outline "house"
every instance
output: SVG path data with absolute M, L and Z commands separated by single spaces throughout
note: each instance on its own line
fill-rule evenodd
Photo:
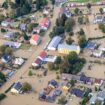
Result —
M 57 5 L 61 5 L 67 2 L 69 0 L 55 0 L 55 4 Z
M 4 54 L 6 55 L 2 56 L 1 61 L 2 59 L 2 62 L 6 63 L 12 60 L 12 57 L 9 55 Z
M 101 57 L 102 53 L 102 51 L 98 50 L 100 51 L 94 51 L 93 50 L 92 55 L 96 57 Z
M 65 80 L 69 80 L 67 81 L 74 80 L 80 81 L 80 76 L 79 75 L 75 75 L 64 73 L 62 73 L 62 79 Z
M 85 48 L 88 49 L 93 50 L 97 47 L 97 43 L 94 41 L 89 41 L 86 46 Z
M 54 63 L 56 61 L 57 57 L 57 56 L 48 55 L 44 60 L 46 62 L 50 62 Z
M 5 42 L 4 45 L 7 46 L 18 49 L 21 45 L 21 43 L 9 41 L 7 42 Z
M 48 46 L 47 49 L 50 50 L 56 50 L 59 44 L 62 40 L 62 37 L 58 36 L 55 36 L 51 41 Z
M 74 88 L 74 89 L 71 90 L 71 94 L 81 98 L 84 96 L 85 92 L 79 89 Z
M 6 38 L 12 38 L 15 34 L 15 32 L 8 32 L 3 36 Z
M 46 17 L 47 18 L 45 18 L 41 21 L 39 25 L 41 28 L 42 29 L 46 31 L 50 26 L 51 23 L 50 19 Z
M 2 21 L 1 24 L 1 26 L 6 27 L 8 27 L 10 24 L 10 22 L 6 21 Z
M 20 25 L 20 29 L 24 31 L 27 29 L 27 24 L 23 23 L 21 24 Z
M 38 33 L 39 34 L 41 30 L 41 27 L 39 26 L 33 29 L 33 34 L 36 33 Z
M 41 37 L 37 34 L 34 35 L 33 34 L 30 40 L 30 44 L 34 45 L 38 45 L 41 41 Z
M 32 66 L 37 67 L 38 67 L 42 64 L 42 60 L 38 58 L 32 63 Z
M 44 60 L 47 56 L 47 53 L 44 51 L 43 51 L 39 54 L 38 58 L 42 60 L 43 62 Z
M 49 85 L 55 88 L 58 87 L 58 82 L 54 80 L 52 80 L 48 82 L 48 86 Z
M 103 84 L 103 80 L 99 79 L 95 79 L 95 85 L 97 86 L 101 86 Z
M 20 82 L 16 82 L 18 83 L 15 83 L 11 89 L 11 93 L 18 94 L 20 93 L 22 88 L 22 84 Z
M 65 43 L 61 44 L 59 44 L 58 47 L 58 52 L 62 54 L 68 54 L 72 51 L 76 52 L 78 55 L 80 52 L 80 47 L 76 45 L 69 45 Z
M 15 28 L 19 28 L 20 22 L 14 22 L 10 24 L 10 27 Z
M 59 14 L 60 18 L 64 13 L 68 19 L 69 18 L 70 18 L 72 14 L 69 9 L 69 8 L 66 7 L 66 8 L 61 7 L 60 10 Z
M 101 15 L 97 15 L 96 17 L 95 15 L 94 23 L 103 23 L 103 21 L 105 17 Z
M 24 63 L 24 59 L 20 58 L 16 58 L 14 64 L 16 65 L 20 65 L 20 66 Z
M 80 80 L 82 82 L 86 84 L 91 84 L 91 78 L 84 75 L 81 75 Z

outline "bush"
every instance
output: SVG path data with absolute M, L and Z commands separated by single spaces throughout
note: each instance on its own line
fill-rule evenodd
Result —
M 6 95 L 2 93 L 0 95 L 0 101 L 2 101 L 5 97 L 6 99 Z
M 1 32 L 4 33 L 7 31 L 3 28 L 1 28 Z
M 33 74 L 31 70 L 30 70 L 28 74 L 30 76 L 34 75 Z

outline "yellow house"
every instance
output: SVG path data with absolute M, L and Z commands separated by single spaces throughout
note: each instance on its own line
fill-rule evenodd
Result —
M 76 45 L 69 45 L 65 43 L 63 44 L 59 44 L 58 47 L 58 52 L 64 54 L 68 54 L 72 51 L 75 51 L 78 55 L 80 52 L 80 47 Z
M 11 93 L 18 94 L 19 94 L 22 88 L 22 84 L 20 82 L 16 82 L 18 83 L 15 83 L 11 89 Z

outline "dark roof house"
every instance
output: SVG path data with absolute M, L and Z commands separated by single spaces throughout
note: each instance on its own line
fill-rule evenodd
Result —
M 83 98 L 81 97 L 83 97 L 85 92 L 79 89 L 74 88 L 74 89 L 71 90 L 71 94 L 75 95 L 75 96 Z

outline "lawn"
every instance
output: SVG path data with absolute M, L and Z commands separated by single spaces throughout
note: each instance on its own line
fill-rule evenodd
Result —
M 31 46 L 30 44 L 22 44 L 20 48 L 24 50 L 28 50 Z

